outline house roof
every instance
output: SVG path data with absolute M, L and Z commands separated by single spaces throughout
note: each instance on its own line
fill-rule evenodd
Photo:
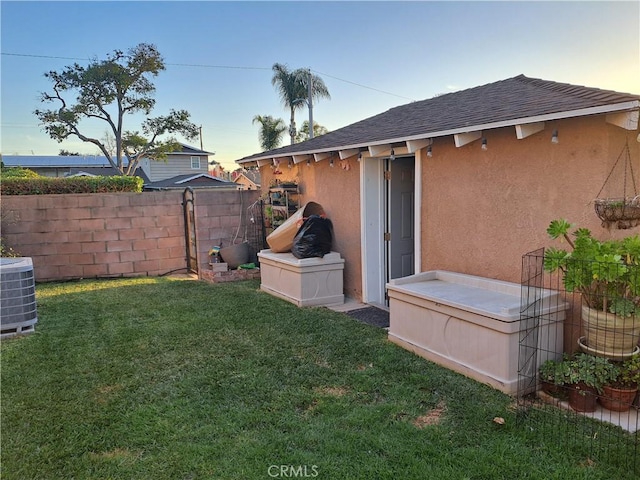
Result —
M 640 108 L 640 96 L 636 95 L 555 82 L 518 75 L 512 78 L 396 107 L 382 113 L 304 142 L 253 155 L 237 160 L 241 165 L 296 155 L 305 155 L 340 150 L 348 150 L 415 140 L 425 140 L 450 135 L 474 132 L 490 129 L 587 115 L 628 111 Z
M 208 174 L 192 174 L 190 175 L 180 175 L 159 181 L 153 182 L 146 182 L 142 187 L 147 190 L 187 189 L 187 187 L 196 188 L 230 188 L 237 189 L 237 184 L 217 178 Z
M 120 175 L 120 171 L 110 165 L 102 167 L 89 166 L 91 167 L 71 167 L 67 176 L 76 176 L 80 175 L 91 176 L 113 176 Z M 140 173 L 140 169 L 138 173 Z
M 244 177 L 255 185 L 260 186 L 261 182 L 261 173 L 257 170 L 244 170 L 238 174 L 234 180 L 234 182 L 238 183 L 238 180 L 242 177 Z
M 207 151 L 182 143 L 180 143 L 182 150 L 169 153 L 172 155 L 204 155 L 208 156 L 215 155 L 215 152 L 211 152 Z M 214 162 L 217 163 L 219 162 Z
M 120 175 L 120 171 L 110 165 L 103 167 L 71 167 L 67 175 L 65 176 L 116 176 Z M 148 177 L 142 168 L 138 167 L 135 172 L 134 175 L 142 178 L 145 183 L 148 183 L 149 181 Z
M 2 155 L 2 161 L 6 167 L 41 168 L 63 168 L 86 167 L 112 167 L 106 157 L 102 156 L 54 156 L 14 155 Z

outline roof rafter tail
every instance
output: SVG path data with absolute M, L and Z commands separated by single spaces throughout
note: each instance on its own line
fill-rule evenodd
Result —
M 359 154 L 360 153 L 360 149 L 342 149 L 344 150 L 339 150 L 339 159 L 344 160 L 351 157 Z
M 304 162 L 312 158 L 312 155 L 306 154 L 302 155 L 293 155 L 293 163 L 296 164 Z
M 320 152 L 322 153 L 317 153 L 313 154 L 314 160 L 317 162 L 330 158 L 332 155 L 332 153 L 330 152 Z
M 611 113 L 606 116 L 606 121 L 611 124 L 622 128 L 627 130 L 634 131 L 638 129 L 640 114 L 640 110 L 639 110 L 625 112 Z
M 545 122 L 534 122 L 536 123 L 522 124 L 515 125 L 516 135 L 517 139 L 523 139 L 544 130 L 545 126 Z

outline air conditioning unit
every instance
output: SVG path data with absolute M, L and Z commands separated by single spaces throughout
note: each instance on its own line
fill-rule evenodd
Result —
M 0 259 L 0 339 L 21 334 L 33 333 L 37 320 L 37 313 L 35 293 L 35 282 L 32 261 L 30 257 L 4 258 Z

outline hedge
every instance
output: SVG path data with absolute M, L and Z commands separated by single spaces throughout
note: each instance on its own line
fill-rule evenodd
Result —
M 82 193 L 140 192 L 142 193 L 143 179 L 139 177 L 117 176 L 73 177 L 69 178 L 51 177 L 25 178 L 7 177 L 3 174 L 0 189 L 0 195 L 32 195 L 55 194 Z

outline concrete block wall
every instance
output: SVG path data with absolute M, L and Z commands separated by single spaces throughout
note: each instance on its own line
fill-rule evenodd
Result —
M 210 269 L 208 251 L 214 246 L 220 246 L 224 247 L 247 240 L 253 245 L 257 240 L 251 237 L 253 230 L 247 209 L 260 198 L 260 191 L 246 191 L 241 190 L 231 191 L 223 191 L 203 190 L 195 192 L 195 214 L 198 232 L 197 236 L 199 267 L 201 271 Z M 253 261 L 257 259 L 249 259 Z
M 164 191 L 160 192 L 19 196 L 2 196 L 2 236 L 6 244 L 23 256 L 32 257 L 36 281 L 48 281 L 74 279 L 131 276 L 157 276 L 186 269 L 185 227 L 181 191 Z M 240 218 L 240 205 L 233 205 L 239 199 L 236 191 L 217 192 L 203 191 L 195 194 L 196 238 L 200 268 L 208 267 L 208 245 L 213 231 L 224 226 L 224 232 L 231 231 L 226 227 L 237 226 Z M 259 192 L 251 192 L 257 199 Z

